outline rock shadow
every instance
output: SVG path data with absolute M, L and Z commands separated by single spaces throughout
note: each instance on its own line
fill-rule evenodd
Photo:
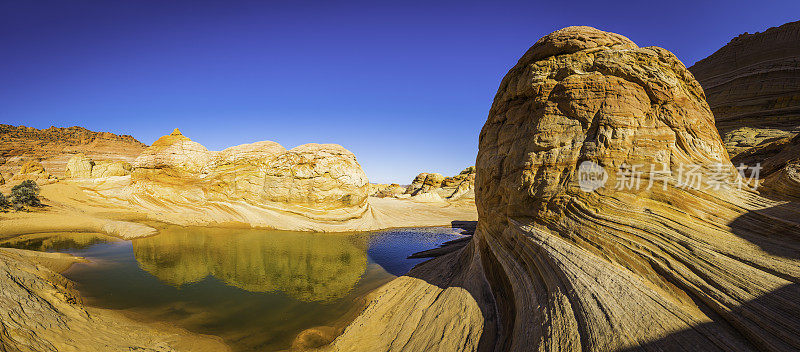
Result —
M 742 318 L 735 325 L 720 316 L 712 317 L 714 321 L 673 333 L 652 342 L 617 350 L 621 352 L 650 351 L 800 351 L 800 284 L 795 283 L 783 287 L 740 305 L 729 312 L 730 316 Z M 759 319 L 758 314 L 770 314 L 769 325 L 763 324 L 765 319 Z
M 767 253 L 790 259 L 800 259 L 800 203 L 790 202 L 767 208 L 750 211 L 734 219 L 729 225 L 734 234 L 758 246 Z

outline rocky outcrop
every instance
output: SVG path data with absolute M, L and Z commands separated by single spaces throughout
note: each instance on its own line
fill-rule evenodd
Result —
M 452 177 L 445 177 L 437 173 L 420 173 L 406 189 L 404 193 L 418 200 L 443 200 L 474 199 L 474 191 L 475 167 L 471 166 Z
M 219 152 L 213 152 L 184 136 L 176 129 L 172 134 L 162 137 L 140 155 L 133 163 L 132 180 L 136 194 L 156 197 L 161 200 L 182 202 L 187 194 L 198 196 L 192 201 L 243 201 L 249 204 L 275 206 L 297 209 L 301 207 L 321 214 L 330 209 L 365 208 L 368 189 L 367 179 L 353 154 L 340 146 L 331 144 L 308 144 L 299 146 L 287 151 L 276 143 L 267 141 L 233 147 Z M 174 189 L 183 189 L 179 195 Z
M 42 164 L 36 161 L 31 160 L 22 165 L 16 174 L 11 177 L 11 181 L 16 181 L 13 183 L 19 183 L 19 181 L 30 180 L 36 181 L 37 183 L 50 182 L 55 182 L 58 180 L 47 172 Z
M 152 178 L 155 182 L 168 177 L 179 182 L 181 178 L 196 179 L 207 172 L 207 167 L 215 153 L 209 151 L 202 145 L 186 137 L 176 128 L 172 133 L 161 137 L 145 150 L 133 161 L 134 175 L 137 179 L 145 179 Z
M 71 282 L 53 271 L 66 269 L 74 262 L 84 260 L 59 253 L 45 253 L 3 248 L 0 253 L 0 349 L 7 351 L 33 352 L 37 351 L 135 351 L 224 351 L 229 350 L 219 339 L 192 334 L 172 327 L 152 326 L 134 321 L 112 311 L 84 307 L 81 303 L 81 297 L 73 287 Z
M 370 184 L 370 195 L 381 198 L 393 197 L 397 197 L 404 194 L 407 188 L 395 183 L 390 184 Z
M 568 27 L 541 38 L 503 78 L 480 136 L 475 185 L 479 222 L 473 239 L 463 248 L 427 262 L 375 292 L 365 310 L 329 348 L 336 350 L 558 351 L 721 350 L 795 350 L 800 348 L 800 263 L 800 210 L 797 203 L 776 203 L 735 187 L 740 181 L 724 147 L 702 89 L 682 63 L 667 50 L 655 47 L 641 48 L 623 36 L 587 27 Z M 687 184 L 685 166 L 692 165 L 701 176 L 696 184 Z M 636 174 L 636 167 L 660 172 Z M 642 183 L 629 182 L 634 174 Z
M 100 178 L 116 176 L 125 176 L 130 174 L 132 169 L 131 165 L 124 161 L 97 161 L 92 168 L 91 177 L 94 178 Z
M 111 207 L 143 214 L 155 220 L 182 225 L 237 224 L 291 230 L 347 231 L 379 227 L 368 202 L 369 183 L 354 155 L 343 147 L 331 144 L 306 144 L 287 150 L 276 143 L 267 141 L 235 146 L 219 152 L 209 150 L 185 136 L 177 129 L 170 134 L 160 138 L 135 159 L 130 168 L 130 178 L 113 178 L 107 176 L 126 175 L 129 169 L 125 164 L 96 162 L 91 171 L 92 180 L 73 179 L 68 185 L 85 190 L 86 198 L 74 197 L 67 202 L 96 203 L 91 206 Z
M 92 160 L 82 153 L 78 153 L 80 154 L 76 154 L 68 160 L 65 171 L 65 178 L 90 178 L 92 173 L 92 169 L 95 164 Z
M 737 154 L 749 147 L 758 146 L 778 134 L 800 130 L 800 22 L 792 22 L 754 34 L 745 33 L 737 37 L 708 57 L 698 62 L 689 69 L 703 86 L 710 106 L 716 119 L 716 124 L 732 154 Z M 738 138 L 736 134 L 751 135 L 744 139 Z
M 117 135 L 106 132 L 94 132 L 81 127 L 58 128 L 54 127 L 41 130 L 29 127 L 21 126 L 4 125 L 0 124 L 0 173 L 7 173 L 14 172 L 22 165 L 32 160 L 41 162 L 50 173 L 60 177 L 64 174 L 69 159 L 76 154 L 82 153 L 93 160 L 132 161 L 148 146 L 127 135 Z
M 124 161 L 109 161 L 105 160 L 96 162 L 82 154 L 77 154 L 68 161 L 65 173 L 65 178 L 100 178 L 116 176 L 123 176 L 130 175 L 132 168 L 130 164 Z
M 735 165 L 759 165 L 760 169 L 757 175 L 761 186 L 760 191 L 767 196 L 779 199 L 800 200 L 800 176 L 798 167 L 800 163 L 800 134 L 793 137 L 784 138 L 753 148 L 741 153 L 732 159 Z

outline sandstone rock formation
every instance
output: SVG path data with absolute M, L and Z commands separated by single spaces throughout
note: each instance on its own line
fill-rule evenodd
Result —
M 396 183 L 390 184 L 371 184 L 370 189 L 370 195 L 373 196 L 382 198 L 391 197 L 397 197 L 405 193 L 406 188 Z
M 95 163 L 83 153 L 79 153 L 71 157 L 66 164 L 65 175 L 66 178 L 90 178 L 92 173 L 92 169 Z
M 132 166 L 128 163 L 124 161 L 97 161 L 92 168 L 91 177 L 94 178 L 99 178 L 117 176 L 125 176 L 131 174 Z
M 561 351 L 720 350 L 797 350 L 800 346 L 800 209 L 797 203 L 775 202 L 734 186 L 741 180 L 728 157 L 701 88 L 681 62 L 667 50 L 655 47 L 641 48 L 623 36 L 587 27 L 568 27 L 539 39 L 503 78 L 480 136 L 476 178 L 477 230 L 468 245 L 423 264 L 374 293 L 366 309 L 329 348 L 333 350 Z M 687 184 L 685 165 L 696 165 L 701 176 L 695 185 Z M 642 173 L 641 183 L 628 183 L 636 164 L 659 173 Z M 587 170 L 608 177 L 586 177 Z
M 789 131 L 800 132 L 800 21 L 788 23 L 756 34 L 745 33 L 737 37 L 708 57 L 698 62 L 689 69 L 703 87 L 709 103 L 716 119 L 716 124 L 733 154 L 737 154 L 749 147 L 760 145 L 764 140 Z M 750 134 L 747 139 L 727 136 L 730 134 Z M 759 132 L 753 133 L 753 128 Z
M 196 179 L 204 173 L 214 154 L 201 145 L 182 135 L 180 131 L 176 128 L 172 133 L 161 137 L 145 150 L 133 161 L 134 177 L 138 179 L 152 178 L 157 182 L 166 177 L 171 178 L 180 183 L 182 178 Z
M 31 160 L 22 165 L 16 174 L 11 177 L 11 181 L 17 181 L 13 183 L 19 183 L 19 181 L 28 180 L 32 180 L 37 182 L 37 183 L 57 181 L 58 180 L 47 172 L 42 164 L 36 161 Z
M 97 179 L 128 174 L 126 164 L 97 162 L 92 168 L 91 175 L 94 181 L 74 179 L 69 184 L 86 192 L 84 203 L 91 202 L 93 206 L 112 207 L 124 211 L 133 211 L 155 220 L 184 225 L 233 224 L 237 223 L 288 230 L 350 231 L 360 229 L 383 228 L 377 222 L 368 202 L 369 183 L 354 155 L 343 147 L 331 144 L 306 144 L 287 150 L 276 143 L 267 141 L 235 146 L 219 152 L 209 150 L 185 136 L 177 129 L 169 135 L 161 137 L 132 162 L 129 178 Z M 64 199 L 73 204 L 78 198 Z
M 761 165 L 758 174 L 762 193 L 770 197 L 779 199 L 800 200 L 800 176 L 798 167 L 800 163 L 800 134 L 793 137 L 784 138 L 752 148 L 741 153 L 732 159 L 735 165 Z
M 130 174 L 132 169 L 131 165 L 124 161 L 110 161 L 106 160 L 102 161 L 94 161 L 81 153 L 75 155 L 68 161 L 65 172 L 65 178 L 99 178 L 115 176 L 125 176 Z
M 185 331 L 170 327 L 146 325 L 129 319 L 115 312 L 81 306 L 81 297 L 74 289 L 71 282 L 53 271 L 65 269 L 74 262 L 83 260 L 65 254 L 35 252 L 2 248 L 0 252 L 0 329 L 0 349 L 7 351 L 34 352 L 43 351 L 135 351 L 224 351 L 228 349 L 219 339 L 191 334 Z
M 287 151 L 276 143 L 267 141 L 232 147 L 220 152 L 213 152 L 184 136 L 176 129 L 172 134 L 162 137 L 140 155 L 133 163 L 132 181 L 136 193 L 150 195 L 162 200 L 181 202 L 189 194 L 198 196 L 193 201 L 218 200 L 240 200 L 253 205 L 277 205 L 289 208 L 302 207 L 321 214 L 328 210 L 365 207 L 368 189 L 368 182 L 353 154 L 340 146 L 331 144 L 308 144 L 299 146 Z M 179 194 L 174 189 L 180 189 L 186 192 Z
M 136 158 L 147 146 L 128 135 L 117 135 L 106 132 L 95 132 L 79 127 L 59 128 L 53 127 L 42 130 L 29 127 L 6 125 L 0 124 L 0 173 L 15 172 L 17 168 L 31 160 L 40 161 L 50 173 L 60 177 L 64 174 L 68 160 L 75 154 L 82 153 L 93 160 L 119 160 L 129 162 Z
M 474 198 L 475 167 L 471 166 L 452 177 L 445 177 L 437 173 L 420 173 L 406 189 L 404 193 L 421 200 L 427 198 L 455 200 L 458 199 L 470 199 Z

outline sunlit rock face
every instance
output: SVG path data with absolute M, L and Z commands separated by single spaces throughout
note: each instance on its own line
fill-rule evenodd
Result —
M 66 165 L 65 174 L 65 178 L 71 179 L 94 178 L 102 178 L 116 176 L 125 176 L 130 174 L 132 168 L 130 164 L 124 161 L 118 160 L 109 160 L 95 161 L 83 154 L 79 153 L 70 158 Z
M 106 132 L 94 132 L 78 126 L 64 128 L 52 127 L 40 130 L 32 127 L 5 125 L 0 123 L 0 172 L 5 174 L 16 173 L 20 166 L 32 160 L 40 162 L 51 175 L 63 177 L 68 161 L 77 154 L 83 154 L 93 160 L 133 161 L 147 146 L 128 135 L 117 135 Z
M 480 136 L 475 184 L 480 223 L 469 245 L 417 267 L 407 275 L 420 280 L 393 281 L 333 346 L 342 351 L 361 345 L 380 350 L 403 350 L 401 346 L 438 347 L 445 343 L 448 350 L 520 351 L 735 350 L 792 350 L 800 348 L 800 285 L 800 210 L 796 203 L 776 203 L 735 187 L 741 181 L 726 152 L 699 84 L 679 60 L 667 50 L 655 47 L 641 48 L 623 36 L 587 27 L 568 27 L 541 38 L 504 77 Z M 451 297 L 420 294 L 419 299 L 408 299 L 412 292 L 443 292 L 453 287 L 464 288 L 480 309 L 480 317 L 431 322 L 428 318 Z M 462 317 L 473 317 L 465 296 L 448 303 L 464 309 Z M 624 171 L 638 165 L 641 183 L 631 185 Z M 684 167 L 692 167 L 701 180 L 688 186 Z M 427 343 L 429 336 L 452 336 L 456 341 Z M 605 177 L 585 179 L 583 164 L 595 174 L 605 173 Z M 458 332 L 480 331 L 480 341 Z M 420 339 L 407 331 L 425 331 Z
M 768 29 L 760 33 L 744 33 L 734 38 L 727 44 L 708 57 L 699 61 L 689 68 L 704 88 L 710 105 L 714 113 L 718 127 L 731 153 L 736 154 L 779 137 L 786 137 L 788 132 L 800 132 L 800 20 Z
M 31 160 L 22 165 L 19 169 L 18 172 L 11 177 L 12 183 L 19 183 L 26 180 L 32 180 L 39 183 L 57 182 L 57 179 L 45 170 L 44 166 L 38 161 Z
M 133 163 L 134 171 L 134 177 L 138 179 L 146 179 L 150 178 L 159 181 L 166 177 L 182 178 L 187 177 L 197 178 L 205 171 L 207 164 L 211 161 L 214 154 L 198 143 L 192 141 L 186 137 L 176 128 L 172 133 L 161 137 L 139 155 Z
M 417 200 L 428 198 L 436 199 L 440 201 L 445 200 L 462 200 L 466 199 L 470 200 L 474 199 L 475 166 L 472 166 L 465 169 L 455 176 L 450 177 L 446 177 L 438 173 L 421 173 L 416 176 L 410 185 L 406 188 L 404 193 L 412 197 Z
M 281 291 L 296 299 L 306 301 L 327 301 L 347 296 L 367 268 L 366 238 L 337 235 L 281 232 L 269 232 L 246 230 L 231 235 L 231 230 L 221 230 L 209 228 L 171 228 L 161 232 L 158 236 L 133 240 L 134 254 L 141 268 L 168 284 L 178 286 L 194 283 L 213 276 L 229 285 L 253 292 Z
M 91 177 L 92 167 L 94 166 L 94 162 L 83 153 L 79 153 L 71 157 L 66 164 L 65 175 L 66 178 L 87 178 Z
M 252 224 L 257 218 L 287 212 L 315 221 L 329 221 L 333 223 L 359 217 L 367 211 L 369 183 L 354 154 L 339 145 L 329 144 L 306 144 L 287 150 L 275 142 L 265 141 L 231 147 L 219 152 L 211 151 L 184 136 L 176 129 L 172 134 L 162 137 L 140 155 L 133 164 L 129 196 L 133 204 L 146 208 L 150 213 L 161 214 L 159 210 L 172 205 L 187 208 L 186 214 L 193 212 L 198 213 L 181 219 L 170 218 L 170 212 L 165 212 L 164 220 L 184 224 L 201 224 L 207 222 L 225 222 L 238 221 Z M 276 227 L 289 228 L 297 227 L 290 224 L 275 224 Z

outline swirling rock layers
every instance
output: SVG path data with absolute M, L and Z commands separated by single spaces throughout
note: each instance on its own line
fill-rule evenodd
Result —
M 668 51 L 657 47 L 641 48 L 623 36 L 587 27 L 568 27 L 541 38 L 504 77 L 480 136 L 475 184 L 480 223 L 468 246 L 425 263 L 378 291 L 363 314 L 332 344 L 332 349 L 485 351 L 756 350 L 795 350 L 800 348 L 800 268 L 800 210 L 796 203 L 776 203 L 728 184 L 717 188 L 706 178 L 695 187 L 684 187 L 684 165 L 696 165 L 702 174 L 733 181 L 739 180 L 718 133 L 702 89 L 682 63 Z M 607 172 L 607 182 L 589 192 L 582 186 L 581 163 L 591 162 Z M 640 187 L 620 187 L 626 180 L 621 171 L 632 164 L 661 171 L 659 178 L 644 173 Z M 455 316 L 442 316 L 441 306 L 452 306 Z
M 737 37 L 708 57 L 699 61 L 689 69 L 703 86 L 709 103 L 725 141 L 734 151 L 758 145 L 761 141 L 784 136 L 781 132 L 800 130 L 800 21 L 788 23 L 756 34 L 745 33 Z
M 271 212 L 289 212 L 322 221 L 340 221 L 359 216 L 368 210 L 367 200 L 369 185 L 366 176 L 352 153 L 340 146 L 331 144 L 306 144 L 287 150 L 274 142 L 266 141 L 232 147 L 219 152 L 211 151 L 184 136 L 177 129 L 171 134 L 160 138 L 134 161 L 129 190 L 131 201 L 151 211 L 177 206 L 202 213 L 185 220 L 169 222 L 203 224 L 194 221 L 213 220 L 216 213 L 227 207 L 236 214 L 238 204 Z M 227 217 L 220 221 L 235 221 L 237 217 Z M 248 220 L 239 215 L 239 219 Z

